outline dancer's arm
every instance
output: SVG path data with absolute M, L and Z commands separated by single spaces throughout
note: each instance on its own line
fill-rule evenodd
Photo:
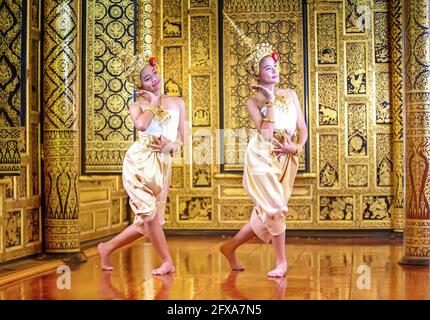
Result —
M 274 123 L 263 120 L 263 117 L 261 113 L 258 105 L 254 98 L 250 98 L 246 104 L 249 115 L 255 126 L 258 132 L 263 136 L 264 140 L 269 141 L 272 139 L 274 130 Z M 272 108 L 269 107 L 266 115 L 266 119 L 273 120 Z
M 154 116 L 153 112 L 149 109 L 155 107 L 155 95 L 151 93 L 146 91 L 142 92 L 142 96 L 146 100 L 142 101 L 136 101 L 130 105 L 129 110 L 133 123 L 135 127 L 138 131 L 145 131 L 149 126 Z

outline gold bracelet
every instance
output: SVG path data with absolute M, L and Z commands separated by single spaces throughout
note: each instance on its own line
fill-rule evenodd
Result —
M 275 123 L 275 121 L 265 117 L 261 120 L 264 122 L 273 123 Z

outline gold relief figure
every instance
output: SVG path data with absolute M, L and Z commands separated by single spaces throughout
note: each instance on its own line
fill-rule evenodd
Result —
M 196 47 L 194 50 L 195 53 L 193 57 L 193 64 L 197 67 L 206 65 L 209 60 L 209 50 L 205 45 L 205 44 L 202 40 L 198 40 L 197 43 Z
M 285 217 L 288 213 L 288 205 L 299 164 L 299 157 L 303 150 L 308 134 L 306 125 L 297 95 L 294 90 L 287 88 L 275 88 L 280 81 L 279 70 L 280 54 L 273 51 L 272 45 L 268 43 L 253 43 L 252 39 L 246 38 L 230 18 L 225 14 L 227 20 L 238 34 L 247 53 L 243 63 L 248 72 L 258 83 L 249 85 L 250 89 L 256 90 L 256 94 L 247 100 L 246 105 L 250 117 L 257 130 L 249 142 L 245 154 L 243 181 L 243 187 L 253 201 L 254 205 L 250 219 L 232 239 L 221 246 L 220 250 L 228 260 L 232 269 L 240 271 L 245 269 L 236 259 L 235 253 L 239 246 L 256 236 L 266 243 L 272 242 L 276 258 L 276 268 L 266 274 L 273 278 L 285 277 L 287 270 L 287 262 L 285 254 Z M 292 139 L 297 129 L 299 133 L 296 144 Z
M 326 164 L 323 169 L 320 173 L 320 185 L 326 187 L 332 187 L 336 185 L 338 181 L 338 175 L 336 171 L 330 164 L 331 163 L 326 163 Z
M 174 155 L 180 152 L 185 133 L 185 107 L 183 99 L 179 97 L 170 97 L 161 93 L 161 81 L 155 58 L 147 55 L 143 58 L 122 56 L 123 66 L 125 70 L 125 78 L 134 85 L 137 90 L 138 100 L 129 106 L 129 112 L 134 125 L 138 133 L 139 139 L 133 143 L 126 153 L 123 164 L 123 185 L 130 198 L 129 203 L 134 215 L 134 222 L 119 234 L 107 242 L 101 243 L 97 246 L 101 259 L 101 267 L 105 270 L 114 270 L 109 258 L 113 251 L 145 235 L 149 238 L 162 260 L 161 267 L 153 270 L 151 274 L 160 275 L 174 272 L 175 270 L 162 227 L 165 221 L 165 212 L 171 180 L 172 160 Z
M 181 19 L 176 19 L 168 17 L 167 16 L 164 20 L 164 25 L 163 23 L 164 29 L 164 36 L 167 37 L 180 37 L 181 35 Z

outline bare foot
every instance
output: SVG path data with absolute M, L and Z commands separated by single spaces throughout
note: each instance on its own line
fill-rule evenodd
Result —
M 152 270 L 152 274 L 155 275 L 162 275 L 175 272 L 175 269 L 172 261 L 164 261 L 160 267 L 156 269 Z
M 106 250 L 105 245 L 104 243 L 100 243 L 97 247 L 98 252 L 101 258 L 101 265 L 102 269 L 107 271 L 111 271 L 114 269 L 110 261 L 110 253 Z
M 227 242 L 220 247 L 220 251 L 227 259 L 229 263 L 232 270 L 235 271 L 243 271 L 246 269 L 238 263 L 236 258 L 234 250 L 232 250 L 228 244 Z
M 287 273 L 287 269 L 288 267 L 286 262 L 284 263 L 278 264 L 276 268 L 269 272 L 267 273 L 268 277 L 279 278 L 285 277 L 286 273 Z

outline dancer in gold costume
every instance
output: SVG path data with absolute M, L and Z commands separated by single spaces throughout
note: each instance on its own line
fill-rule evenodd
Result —
M 276 259 L 276 268 L 267 273 L 269 277 L 284 277 L 287 271 L 287 262 L 285 254 L 285 216 L 288 211 L 288 201 L 291 195 L 295 178 L 298 168 L 300 154 L 307 139 L 308 133 L 306 125 L 297 95 L 294 90 L 274 87 L 279 81 L 279 53 L 273 51 L 269 43 L 256 44 L 254 50 L 244 62 L 247 69 L 257 80 L 258 84 L 249 86 L 258 93 L 247 100 L 246 107 L 257 131 L 250 140 L 246 151 L 243 180 L 243 187 L 254 202 L 254 206 L 250 220 L 231 240 L 221 246 L 221 251 L 227 258 L 232 269 L 240 271 L 245 269 L 237 261 L 235 253 L 238 247 L 257 235 L 260 239 L 267 243 L 271 241 L 274 248 Z M 297 139 L 296 134 L 297 129 L 299 134 Z
M 97 248 L 101 258 L 101 265 L 104 270 L 114 270 L 109 257 L 113 251 L 138 239 L 143 235 L 147 236 L 162 260 L 162 265 L 151 272 L 155 275 L 160 275 L 174 272 L 175 268 L 169 252 L 165 236 L 162 228 L 168 192 L 170 187 L 172 158 L 176 153 L 180 152 L 185 134 L 185 107 L 183 99 L 179 97 L 170 97 L 161 93 L 161 83 L 160 76 L 157 71 L 155 58 L 147 55 L 143 58 L 129 58 L 121 57 L 124 63 L 126 79 L 136 87 L 139 98 L 129 106 L 129 111 L 133 122 L 138 134 L 138 141 L 134 142 L 125 155 L 123 166 L 123 184 L 130 198 L 129 203 L 135 215 L 134 223 L 129 226 L 119 234 L 109 241 L 99 244 Z

